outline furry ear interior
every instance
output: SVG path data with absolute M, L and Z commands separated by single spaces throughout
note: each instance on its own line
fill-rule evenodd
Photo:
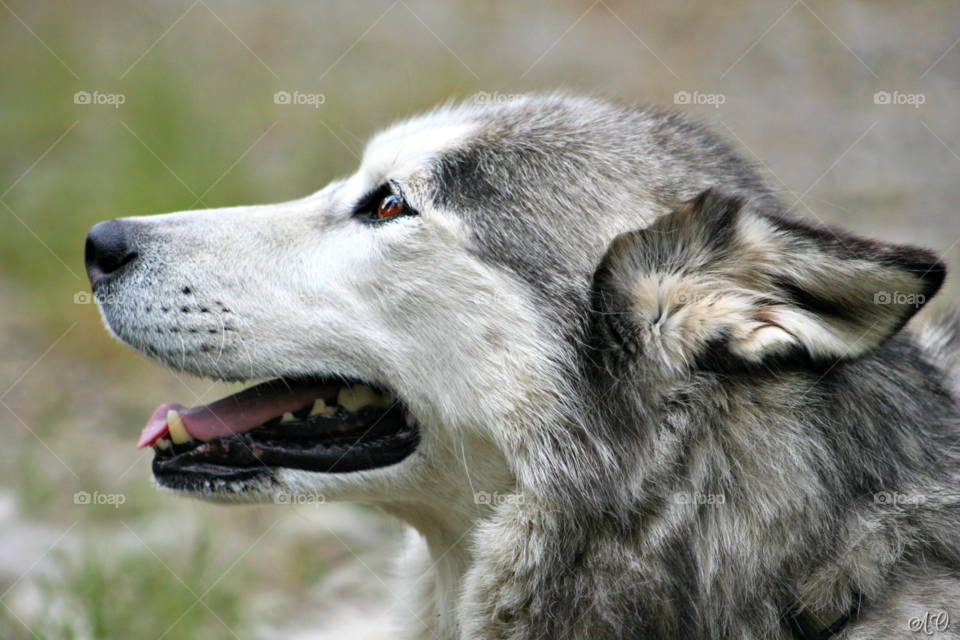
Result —
M 763 363 L 772 358 L 830 362 L 863 355 L 896 333 L 942 287 L 946 266 L 925 249 L 864 239 L 842 231 L 769 212 L 741 197 L 710 189 L 647 228 L 619 235 L 613 242 L 595 276 L 595 309 L 616 341 L 632 354 L 637 351 L 669 368 L 726 368 Z

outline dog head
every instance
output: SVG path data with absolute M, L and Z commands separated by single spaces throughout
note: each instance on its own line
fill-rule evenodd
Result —
M 703 368 L 752 366 L 768 358 L 853 358 L 893 334 L 919 305 L 874 303 L 874 295 L 886 291 L 931 296 L 942 281 L 942 267 L 927 253 L 861 241 L 762 212 L 778 206 L 751 169 L 709 133 L 666 114 L 565 97 L 547 97 L 494 106 L 446 108 L 395 126 L 372 140 L 356 173 L 304 199 L 282 204 L 186 212 L 100 223 L 86 242 L 88 271 L 107 326 L 118 338 L 175 371 L 229 381 L 268 380 L 233 397 L 190 409 L 164 404 L 151 419 L 142 444 L 156 444 L 154 474 L 159 485 L 215 500 L 268 501 L 279 493 L 375 503 L 414 522 L 473 518 L 498 506 L 490 496 L 514 494 L 556 476 L 599 473 L 599 466 L 617 464 L 617 453 L 578 456 L 603 438 L 589 423 L 602 395 L 594 368 L 644 365 L 651 387 Z M 717 185 L 735 195 L 694 197 Z

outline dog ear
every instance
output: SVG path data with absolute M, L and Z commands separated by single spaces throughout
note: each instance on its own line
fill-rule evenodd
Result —
M 770 363 L 771 359 L 827 363 L 864 354 L 894 335 L 939 290 L 945 278 L 946 266 L 926 249 L 867 240 L 827 226 L 819 226 L 771 212 L 740 197 L 710 189 L 647 228 L 619 235 L 610 247 L 594 278 L 594 309 L 605 333 L 632 357 L 638 355 L 677 370 L 692 367 L 726 369 Z

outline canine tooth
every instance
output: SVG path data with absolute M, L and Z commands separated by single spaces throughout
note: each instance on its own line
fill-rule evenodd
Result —
M 380 394 L 369 387 L 365 385 L 358 384 L 351 387 L 342 387 L 339 392 L 337 403 L 346 410 L 352 412 L 366 406 L 388 407 L 394 403 L 393 395 L 388 392 Z
M 317 399 L 309 415 L 311 416 L 316 415 L 331 415 L 337 412 L 336 407 L 328 407 L 323 399 Z
M 287 412 L 283 414 L 283 415 L 280 422 L 281 424 L 287 422 L 295 421 L 295 418 L 291 412 Z
M 193 439 L 186 430 L 183 424 L 180 414 L 175 410 L 168 410 L 167 421 L 170 438 L 174 444 L 181 444 Z
M 170 440 L 166 438 L 161 438 L 154 443 L 154 447 L 160 450 L 166 450 L 170 448 L 171 444 Z

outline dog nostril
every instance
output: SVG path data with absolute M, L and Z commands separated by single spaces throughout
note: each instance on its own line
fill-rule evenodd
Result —
M 115 272 L 136 259 L 138 255 L 131 231 L 128 224 L 118 220 L 111 220 L 99 223 L 92 228 L 87 237 L 85 247 L 85 264 L 91 284 L 98 277 Z

